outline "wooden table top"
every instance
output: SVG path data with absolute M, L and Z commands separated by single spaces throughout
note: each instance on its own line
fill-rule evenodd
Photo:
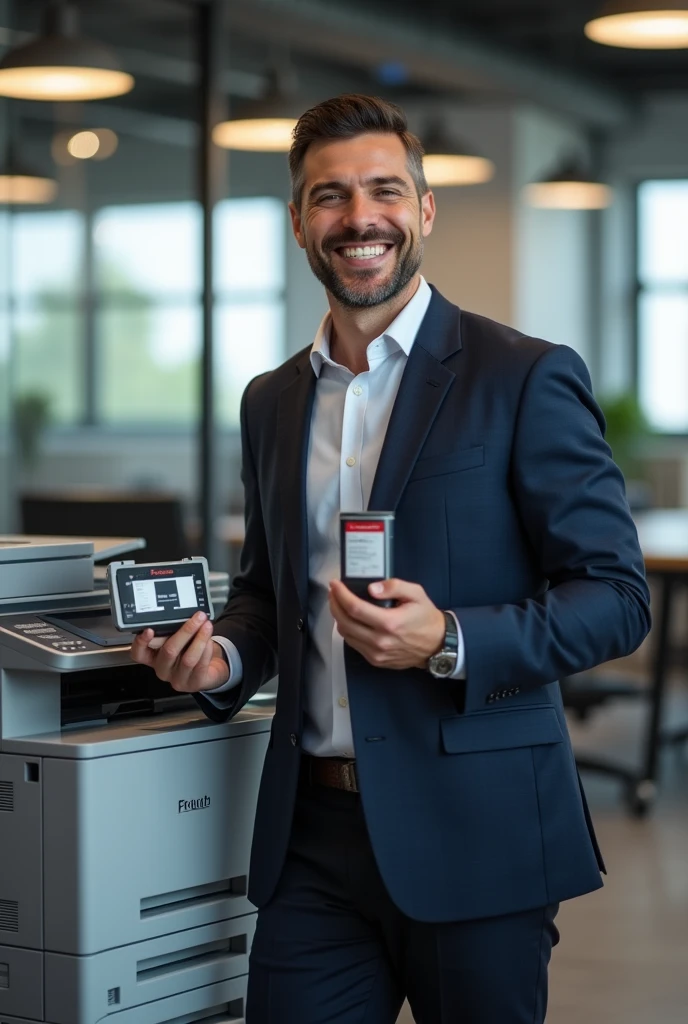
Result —
M 635 514 L 634 518 L 638 531 L 640 544 L 648 572 L 688 572 L 688 509 L 659 509 Z

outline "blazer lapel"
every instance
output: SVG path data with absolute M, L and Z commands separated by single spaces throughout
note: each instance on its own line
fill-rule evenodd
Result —
M 303 605 L 307 604 L 308 572 L 307 509 L 306 504 L 307 460 L 316 378 L 310 366 L 310 349 L 297 365 L 294 381 L 285 387 L 279 396 L 277 423 L 278 428 L 277 445 L 278 462 L 277 467 L 286 545 L 299 596 Z
M 460 310 L 445 299 L 433 288 L 433 296 L 410 353 L 390 419 L 371 493 L 369 508 L 376 511 L 394 511 L 436 416 L 455 379 L 455 373 L 442 363 L 461 348 L 460 325 Z

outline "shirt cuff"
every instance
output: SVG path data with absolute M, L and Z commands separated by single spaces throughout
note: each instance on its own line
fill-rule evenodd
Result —
M 466 679 L 465 666 L 465 646 L 462 631 L 456 614 L 452 611 L 448 610 L 449 614 L 452 615 L 456 623 L 458 637 L 457 660 L 456 668 L 449 678 L 454 679 Z
M 233 642 L 223 637 L 213 635 L 212 640 L 220 646 L 228 663 L 230 672 L 229 680 L 221 686 L 209 691 L 200 691 L 212 703 L 219 708 L 223 707 L 226 702 L 216 698 L 236 688 L 243 680 L 243 667 L 240 654 Z

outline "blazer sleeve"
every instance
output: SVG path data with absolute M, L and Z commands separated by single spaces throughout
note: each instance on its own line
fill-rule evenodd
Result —
M 513 494 L 523 527 L 548 587 L 541 595 L 514 604 L 455 608 L 464 636 L 466 659 L 466 711 L 483 707 L 493 691 L 505 688 L 531 689 L 633 652 L 650 629 L 649 595 L 636 530 L 627 504 L 623 478 L 603 437 L 604 419 L 594 399 L 587 368 L 576 352 L 564 346 L 551 346 L 533 364 L 523 389 L 515 425 L 511 466 Z
M 254 458 L 250 438 L 248 404 L 253 381 L 246 389 L 242 398 L 240 419 L 241 425 L 242 468 L 241 475 L 245 493 L 245 537 L 242 549 L 239 573 L 233 578 L 227 604 L 214 623 L 214 634 L 230 640 L 238 650 L 243 668 L 242 683 L 235 690 L 224 692 L 221 708 L 201 693 L 194 695 L 205 714 L 214 721 L 224 721 L 236 715 L 262 685 L 277 674 L 277 622 L 276 603 Z

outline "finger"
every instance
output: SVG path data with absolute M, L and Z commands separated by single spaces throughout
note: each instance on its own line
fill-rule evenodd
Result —
M 384 628 L 385 619 L 390 610 L 380 608 L 366 600 L 359 598 L 340 582 L 335 580 L 330 584 L 330 594 L 335 607 L 339 613 L 373 628 Z
M 181 692 L 188 692 L 193 689 L 190 683 L 190 679 L 206 647 L 209 643 L 212 632 L 212 623 L 206 622 L 199 630 L 195 637 L 184 650 L 171 668 L 168 680 L 173 688 Z
M 140 664 L 151 666 L 154 664 L 155 656 L 154 652 L 149 648 L 148 644 L 153 635 L 152 629 L 147 629 L 136 636 L 131 646 L 130 653 L 132 660 Z
M 372 627 L 360 622 L 352 617 L 344 606 L 339 603 L 334 595 L 330 594 L 330 610 L 340 632 L 344 635 L 351 633 L 355 626 L 364 627 L 370 634 L 374 631 Z
M 189 677 L 188 684 L 190 690 L 193 691 L 204 689 L 207 682 L 208 669 L 215 653 L 216 644 L 210 639 L 205 648 L 195 668 Z
M 372 647 L 375 646 L 380 638 L 386 635 L 352 619 L 348 618 L 343 620 L 335 620 L 338 632 L 343 636 L 346 641 L 350 643 L 354 642 L 368 645 Z
M 186 648 L 203 624 L 207 619 L 206 613 L 198 612 L 190 619 L 176 632 L 166 639 L 165 643 L 158 652 L 156 660 L 156 671 L 162 670 L 168 678 L 183 650 Z
M 369 585 L 368 589 L 370 594 L 377 599 L 394 600 L 401 603 L 414 602 L 418 603 L 426 597 L 425 591 L 420 585 L 395 578 L 376 582 Z
M 207 647 L 210 647 L 213 626 L 211 622 L 205 622 L 198 631 L 193 639 L 180 656 L 179 660 L 179 664 L 187 673 L 191 673 L 198 665 Z
M 354 638 L 350 639 L 346 638 L 346 643 L 361 654 L 369 663 L 375 667 L 391 667 L 398 656 L 390 652 L 383 651 L 372 645 L 366 642 L 360 641 Z

